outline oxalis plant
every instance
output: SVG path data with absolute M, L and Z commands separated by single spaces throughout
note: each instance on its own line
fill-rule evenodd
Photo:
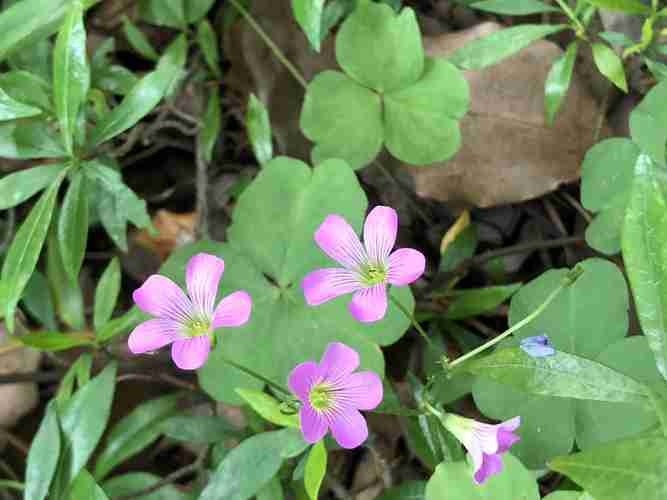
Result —
M 0 436 L 28 456 L 20 474 L 2 456 L 0 494 L 30 500 L 128 499 L 209 500 L 353 498 L 326 466 L 330 454 L 364 447 L 377 454 L 371 414 L 389 417 L 420 464 L 421 480 L 401 481 L 386 474 L 381 499 L 493 500 L 614 500 L 667 498 L 667 252 L 667 68 L 664 64 L 667 9 L 656 0 L 487 0 L 465 3 L 479 11 L 508 16 L 544 15 L 561 23 L 519 24 L 471 41 L 442 58 L 426 56 L 415 10 L 398 2 L 292 0 L 292 16 L 314 52 L 333 37 L 337 67 L 306 79 L 241 0 L 140 0 L 130 16 L 117 13 L 124 44 L 150 68 L 140 74 L 116 62 L 120 40 L 111 37 L 92 44 L 84 22 L 86 12 L 112 2 L 92 0 L 5 0 L 0 16 L 0 156 L 13 161 L 0 177 L 0 208 L 5 230 L 1 248 L 0 299 L 0 360 L 25 347 L 47 353 L 57 369 L 0 375 L 0 383 L 57 382 L 29 445 L 4 430 Z M 476 235 L 467 210 L 444 235 L 439 264 L 427 250 L 400 246 L 398 213 L 393 207 L 370 203 L 354 170 L 376 163 L 382 150 L 402 162 L 427 169 L 454 156 L 462 145 L 459 122 L 468 112 L 470 97 L 463 71 L 493 66 L 542 37 L 568 31 L 574 36 L 543 82 L 545 122 L 552 124 L 568 91 L 579 51 L 590 50 L 596 69 L 618 89 L 628 92 L 624 61 L 641 60 L 656 82 L 629 115 L 630 137 L 604 138 L 582 157 L 580 210 L 590 219 L 584 241 L 599 254 L 568 268 L 551 268 L 527 282 L 473 289 L 457 289 L 461 275 L 437 285 L 438 278 L 474 259 Z M 243 123 L 260 169 L 251 179 L 235 185 L 233 209 L 224 243 L 207 237 L 208 167 L 221 157 L 225 82 L 219 39 L 230 22 L 246 23 L 305 91 L 297 125 L 311 143 L 310 165 L 292 157 L 274 156 L 270 118 L 263 102 L 251 93 Z M 124 182 L 125 169 L 139 160 L 136 145 L 159 152 L 164 128 L 191 138 L 192 176 L 197 181 L 198 238 L 175 249 L 156 271 L 134 287 L 115 256 L 95 276 L 93 293 L 85 294 L 80 280 L 89 245 L 89 227 L 106 236 L 120 254 L 128 251 L 128 224 L 156 235 L 146 202 Z M 156 441 L 194 447 L 196 459 L 172 473 L 128 472 L 127 460 L 146 454 Z M 382 348 L 405 337 L 419 345 L 422 366 L 411 364 L 399 389 L 388 375 Z M 170 391 L 144 398 L 110 425 L 111 408 L 128 380 L 146 380 Z M 642 27 L 640 39 L 596 29 L 600 8 L 637 16 Z M 510 299 L 505 330 L 482 339 L 463 326 Z M 176 103 L 194 87 L 201 97 L 201 114 L 185 113 Z M 165 28 L 171 37 L 159 51 L 141 26 Z M 169 348 L 173 366 L 158 363 L 138 374 L 135 369 Z M 240 407 L 247 426 L 234 426 L 219 408 Z M 444 295 L 449 305 L 444 313 L 420 306 Z M 629 333 L 631 302 L 637 319 Z

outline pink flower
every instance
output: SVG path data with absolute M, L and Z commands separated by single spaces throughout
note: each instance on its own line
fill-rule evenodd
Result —
M 244 291 L 237 291 L 224 298 L 215 306 L 219 283 L 224 270 L 224 261 L 212 255 L 201 253 L 192 257 L 188 262 L 186 269 L 186 284 L 189 297 L 171 280 L 161 275 L 151 275 L 142 286 L 133 292 L 133 298 L 138 307 L 145 312 L 156 317 L 140 324 L 131 332 L 128 342 L 130 352 L 137 354 L 153 351 L 172 343 L 172 359 L 179 368 L 188 370 L 197 369 L 203 365 L 209 355 L 214 330 L 221 327 L 230 327 L 243 325 L 248 320 L 252 304 L 250 296 Z
M 398 219 L 396 211 L 390 207 L 376 206 L 367 217 L 363 228 L 364 244 L 363 246 L 353 229 L 341 216 L 334 214 L 328 215 L 315 233 L 314 240 L 327 255 L 341 264 L 344 268 L 324 268 L 308 273 L 301 282 L 306 302 L 310 305 L 318 305 L 344 294 L 353 293 L 352 300 L 348 307 L 354 318 L 363 322 L 372 322 L 384 318 L 387 306 L 387 284 L 402 286 L 412 283 L 423 274 L 425 266 L 425 256 L 415 249 L 404 248 L 391 252 L 396 240 L 398 225 Z
M 501 454 L 505 452 L 520 438 L 512 432 L 517 429 L 520 424 L 520 417 L 518 416 L 496 425 L 485 424 L 472 419 L 465 418 L 448 412 L 443 419 L 443 424 L 464 446 L 470 454 L 474 467 L 473 479 L 477 484 L 481 484 L 490 476 L 500 472 L 502 468 Z
M 318 442 L 330 430 L 337 443 L 344 448 L 356 448 L 368 438 L 368 430 L 366 422 L 359 410 L 370 410 L 379 405 L 383 397 L 383 385 L 377 374 L 369 371 L 351 373 L 359 366 L 359 356 L 354 350 L 342 343 L 329 343 L 319 363 L 308 361 L 297 365 L 291 372 L 288 378 L 288 385 L 302 403 L 299 411 L 300 425 L 305 440 L 310 443 Z

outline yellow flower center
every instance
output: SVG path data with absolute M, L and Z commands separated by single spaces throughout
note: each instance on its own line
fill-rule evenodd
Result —
M 209 322 L 204 320 L 197 319 L 191 320 L 186 324 L 185 334 L 191 337 L 195 337 L 208 334 L 210 326 Z
M 327 384 L 321 383 L 313 386 L 310 391 L 309 396 L 309 403 L 315 410 L 320 411 L 325 410 L 331 407 L 333 401 L 331 387 Z
M 361 271 L 361 277 L 364 284 L 368 286 L 372 286 L 376 284 L 384 282 L 386 277 L 386 270 L 382 264 L 367 264 Z

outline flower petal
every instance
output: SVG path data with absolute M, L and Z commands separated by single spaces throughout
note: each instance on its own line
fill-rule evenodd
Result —
M 484 454 L 481 466 L 475 470 L 473 477 L 476 484 L 482 484 L 489 476 L 499 473 L 502 469 L 502 461 L 499 455 L 495 454 Z
M 301 284 L 306 302 L 310 305 L 319 305 L 338 296 L 361 289 L 361 285 L 357 274 L 353 271 L 341 268 L 324 268 L 308 273 L 303 279 Z
M 182 325 L 176 321 L 165 319 L 152 319 L 140 323 L 131 333 L 128 339 L 128 347 L 133 354 L 139 354 L 156 350 L 173 342 L 181 337 Z
M 177 367 L 184 370 L 192 370 L 200 368 L 205 362 L 209 354 L 211 347 L 211 343 L 210 338 L 206 334 L 179 340 L 173 343 L 171 352 L 172 358 Z
M 193 311 L 193 307 L 191 302 L 176 284 L 168 278 L 156 274 L 149 277 L 142 286 L 133 292 L 133 300 L 140 309 L 147 313 L 160 318 L 175 320 L 184 323 L 191 317 Z
M 358 270 L 363 264 L 367 263 L 368 258 L 359 238 L 349 223 L 342 216 L 335 214 L 329 214 L 315 232 L 314 239 L 319 246 L 327 255 L 341 264 L 345 267 L 352 270 Z
M 249 294 L 244 291 L 237 291 L 223 298 L 216 308 L 213 315 L 212 324 L 212 328 L 241 326 L 248 321 L 252 307 L 252 300 Z
M 498 454 L 506 451 L 515 443 L 521 439 L 520 437 L 512 433 L 519 427 L 521 418 L 517 416 L 498 425 L 497 428 Z
M 368 438 L 368 427 L 364 418 L 358 410 L 351 408 L 347 408 L 331 417 L 330 422 L 330 427 L 333 437 L 340 446 L 347 449 L 351 449 L 359 446 Z
M 364 224 L 364 245 L 368 254 L 370 261 L 374 263 L 385 263 L 393 248 L 396 240 L 398 225 L 398 217 L 396 212 L 393 208 L 384 206 L 376 206 L 368 215 Z
M 333 384 L 337 384 L 354 371 L 359 365 L 359 355 L 355 350 L 344 344 L 339 342 L 336 342 L 328 344 L 318 366 L 321 375 L 323 379 Z
M 379 283 L 371 287 L 364 288 L 354 293 L 353 298 L 348 307 L 353 317 L 361 322 L 371 322 L 379 320 L 383 318 L 386 312 L 387 306 L 386 285 L 383 283 Z
M 405 286 L 415 281 L 424 273 L 425 267 L 425 256 L 420 252 L 410 248 L 403 248 L 395 251 L 389 256 L 389 260 L 387 276 L 387 281 L 391 284 L 397 286 Z
M 316 412 L 308 403 L 304 403 L 299 410 L 299 417 L 301 430 L 305 441 L 309 443 L 313 443 L 317 442 L 323 438 L 327 431 L 329 426 L 327 420 L 321 415 Z
M 555 349 L 546 335 L 538 335 L 524 338 L 520 342 L 520 348 L 530 356 L 534 358 L 551 356 L 555 354 Z
M 307 402 L 309 396 L 310 388 L 317 382 L 320 377 L 320 371 L 316 362 L 312 361 L 306 361 L 296 366 L 290 373 L 288 377 L 288 388 L 303 402 Z
M 362 410 L 371 410 L 378 406 L 382 400 L 383 396 L 383 387 L 381 379 L 376 373 L 368 371 L 353 373 L 341 381 L 340 388 L 336 393 L 336 400 L 346 405 Z
M 210 318 L 213 312 L 215 301 L 218 291 L 219 282 L 224 271 L 224 261 L 221 259 L 212 255 L 204 253 L 199 253 L 190 258 L 187 264 L 186 271 L 186 281 L 188 293 L 196 310 L 206 318 Z

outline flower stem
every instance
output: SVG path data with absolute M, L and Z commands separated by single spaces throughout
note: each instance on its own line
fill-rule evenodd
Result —
M 292 393 L 287 389 L 256 372 L 225 357 L 222 357 L 223 361 L 237 369 L 254 378 L 264 383 L 270 387 L 282 393 L 291 397 Z
M 307 88 L 307 82 L 296 67 L 289 61 L 285 55 L 269 36 L 255 20 L 249 12 L 236 0 L 229 0 L 232 4 L 242 15 L 248 23 L 274 54 L 274 55 L 285 67 L 299 83 L 303 88 Z
M 429 345 L 433 344 L 432 343 L 428 335 L 409 311 L 394 297 L 388 292 L 389 297 L 393 304 L 397 306 L 402 313 L 408 318 L 414 327 Z
M 545 310 L 548 306 L 559 294 L 563 289 L 573 284 L 583 272 L 583 268 L 579 266 L 575 266 L 563 279 L 560 285 L 554 290 L 551 293 L 542 304 L 529 315 L 499 335 L 488 342 L 469 352 L 453 361 L 449 364 L 448 368 L 451 369 L 502 341 L 514 332 L 520 329 L 531 322 Z

